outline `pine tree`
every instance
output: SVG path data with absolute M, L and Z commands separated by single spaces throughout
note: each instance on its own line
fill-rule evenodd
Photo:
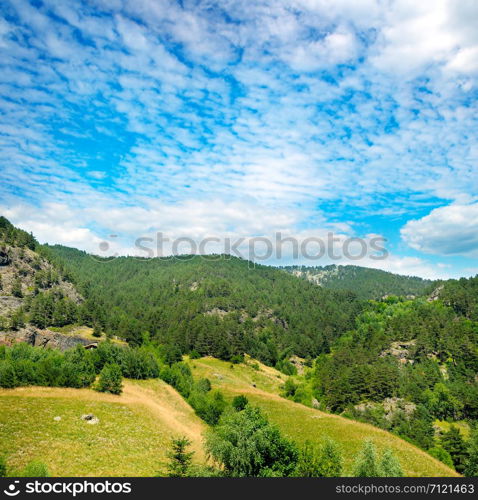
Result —
M 457 426 L 451 425 L 449 431 L 444 433 L 440 440 L 443 448 L 448 451 L 453 461 L 454 466 L 457 472 L 462 473 L 464 472 L 465 467 L 468 457 L 468 452 L 466 444 Z
M 92 335 L 97 338 L 101 337 L 101 329 L 98 323 L 95 323 L 94 328 Z
M 14 330 L 18 330 L 19 328 L 23 328 L 25 325 L 25 315 L 22 309 L 20 308 L 13 312 L 10 318 L 10 328 Z
M 185 437 L 174 439 L 172 439 L 171 446 L 171 450 L 168 454 L 169 461 L 168 465 L 169 477 L 187 477 L 191 465 L 194 452 L 187 452 L 187 447 L 191 445 L 190 440 Z

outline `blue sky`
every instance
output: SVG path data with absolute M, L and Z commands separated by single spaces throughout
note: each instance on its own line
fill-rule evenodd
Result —
M 21 227 L 33 232 L 42 242 L 61 243 L 99 253 L 101 240 L 110 241 L 110 251 L 130 254 L 134 239 L 161 231 L 170 237 L 270 237 L 276 232 L 303 238 L 334 232 L 342 238 L 381 235 L 388 240 L 389 259 L 378 262 L 368 258 L 352 263 L 434 278 L 475 275 L 478 271 L 478 146 L 477 142 L 478 8 L 477 1 L 285 0 L 160 1 L 6 1 L 0 6 L 0 212 Z

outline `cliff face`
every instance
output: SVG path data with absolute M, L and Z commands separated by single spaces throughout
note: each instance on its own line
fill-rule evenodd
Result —
M 11 345 L 22 342 L 30 344 L 37 347 L 52 348 L 58 349 L 64 351 L 73 347 L 79 344 L 84 346 L 91 345 L 91 341 L 79 336 L 61 334 L 47 329 L 41 330 L 31 325 L 28 325 L 23 328 L 13 331 L 0 331 L 0 345 Z
M 31 249 L 23 247 L 16 247 L 4 244 L 0 243 L 0 316 L 5 313 L 7 309 L 16 309 L 22 305 L 24 299 L 39 292 L 47 290 L 59 290 L 65 296 L 76 303 L 82 302 L 82 297 L 76 290 L 73 284 L 64 279 L 60 272 L 49 262 Z

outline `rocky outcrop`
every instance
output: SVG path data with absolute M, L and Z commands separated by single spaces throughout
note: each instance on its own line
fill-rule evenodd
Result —
M 380 357 L 392 356 L 398 359 L 399 362 L 403 364 L 409 363 L 413 364 L 414 360 L 411 359 L 411 355 L 410 351 L 412 347 L 416 345 L 416 340 L 411 340 L 407 342 L 402 341 L 392 342 L 389 349 L 386 350 L 381 353 Z
M 19 298 L 13 296 L 9 296 L 1 295 L 0 298 L 0 315 L 6 316 L 11 313 L 20 308 L 23 304 L 23 300 Z
M 38 347 L 58 349 L 62 351 L 72 348 L 79 344 L 87 347 L 92 342 L 79 336 L 67 335 L 47 330 L 41 330 L 32 326 L 28 326 L 17 331 L 0 332 L 0 345 L 11 345 L 22 342 Z

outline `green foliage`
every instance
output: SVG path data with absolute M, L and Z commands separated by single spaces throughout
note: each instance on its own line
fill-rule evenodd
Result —
M 15 370 L 12 362 L 8 360 L 0 361 L 0 387 L 5 388 L 13 388 L 17 386 L 17 380 Z
M 379 466 L 380 476 L 385 477 L 401 477 L 404 475 L 399 461 L 390 449 L 386 449 L 383 454 Z
M 276 365 L 276 369 L 287 375 L 295 375 L 297 374 L 297 370 L 295 366 L 289 361 L 286 359 L 284 359 L 279 361 Z
M 464 471 L 464 475 L 468 477 L 478 477 L 478 426 L 471 434 L 468 446 L 468 458 L 466 462 L 466 466 Z
M 13 281 L 11 292 L 13 294 L 12 295 L 16 297 L 21 298 L 23 297 L 22 284 L 20 276 Z
M 421 299 L 412 300 L 388 299 L 382 302 L 370 302 L 367 308 L 357 317 L 355 328 L 337 340 L 332 346 L 332 353 L 320 355 L 316 362 L 308 384 L 314 391 L 314 395 L 325 408 L 337 412 L 347 411 L 349 416 L 396 433 L 424 449 L 435 446 L 433 424 L 435 419 L 456 421 L 462 419 L 477 420 L 478 413 L 478 323 L 457 315 L 456 311 L 439 300 L 431 302 Z M 398 408 L 386 416 L 382 404 L 385 397 L 416 404 L 415 412 Z M 360 411 L 355 408 L 362 402 L 375 402 L 376 406 Z
M 219 391 L 211 391 L 211 385 L 209 379 L 201 379 L 195 383 L 189 365 L 183 362 L 173 364 L 171 367 L 163 367 L 159 375 L 165 382 L 173 386 L 187 401 L 192 407 L 200 418 L 210 425 L 216 425 L 227 405 L 221 392 Z
M 298 453 L 293 443 L 283 437 L 277 429 L 269 423 L 259 409 L 247 405 L 243 411 L 226 413 L 222 416 L 218 425 L 207 434 L 205 446 L 208 453 L 215 461 L 223 466 L 225 475 L 236 477 L 275 476 L 288 476 L 294 473 L 298 457 Z
M 30 234 L 20 229 L 16 228 L 4 217 L 0 215 L 0 241 L 7 245 L 17 247 L 24 248 L 28 248 L 32 250 L 35 250 L 37 243 L 34 237 Z
M 79 316 L 77 305 L 73 301 L 67 297 L 59 290 L 52 290 L 50 291 L 38 293 L 31 301 L 29 310 L 31 323 L 40 328 L 45 328 L 48 326 L 57 326 L 59 327 L 74 323 L 78 320 Z
M 171 439 L 171 451 L 168 452 L 169 463 L 168 464 L 169 477 L 187 477 L 189 474 L 192 462 L 192 458 L 195 452 L 188 452 L 187 449 L 191 444 L 190 440 L 185 437 Z
M 232 407 L 237 411 L 241 411 L 245 409 L 249 402 L 246 396 L 242 395 L 237 395 L 232 401 Z
M 333 440 L 327 439 L 323 444 L 317 447 L 308 442 L 300 449 L 295 474 L 298 477 L 341 477 L 343 466 L 343 459 L 339 447 Z
M 379 461 L 377 455 L 376 449 L 374 445 L 371 441 L 366 441 L 362 449 L 356 458 L 353 470 L 353 477 L 380 477 L 381 474 Z
M 96 389 L 101 392 L 107 392 L 118 395 L 122 393 L 122 372 L 120 366 L 116 364 L 106 364 L 101 371 L 99 377 L 98 383 Z
M 430 455 L 452 468 L 454 468 L 453 460 L 448 452 L 440 446 L 437 445 L 432 448 L 429 449 L 428 452 Z
M 182 354 L 194 351 L 195 355 L 208 355 L 234 362 L 241 360 L 245 352 L 273 367 L 280 359 L 279 353 L 287 350 L 303 357 L 313 357 L 327 350 L 332 342 L 344 331 L 353 327 L 353 318 L 363 305 L 349 293 L 328 291 L 297 279 L 278 269 L 257 265 L 251 273 L 245 260 L 220 255 L 213 260 L 198 256 L 181 258 L 156 258 L 143 261 L 134 258 L 120 257 L 108 262 L 108 266 L 80 251 L 59 246 L 43 247 L 52 260 L 59 262 L 74 278 L 86 300 L 82 307 L 81 322 L 91 325 L 98 321 L 106 331 L 112 331 L 134 345 L 141 343 L 145 331 L 152 340 L 164 345 L 165 362 L 171 365 L 179 361 Z
M 21 473 L 21 477 L 50 477 L 48 469 L 46 465 L 39 461 L 31 461 L 25 468 Z
M 293 379 L 289 377 L 284 384 L 283 393 L 285 397 L 292 397 L 294 396 L 296 392 L 298 387 L 294 380 L 295 379 Z
M 197 391 L 193 391 L 189 396 L 187 400 L 194 409 L 197 415 L 207 423 L 210 425 L 216 425 L 218 422 L 227 405 L 221 392 L 219 391 L 213 391 L 209 393 L 205 393 Z
M 120 347 L 106 342 L 100 344 L 97 350 L 85 350 L 81 344 L 63 353 L 54 349 L 44 349 L 20 343 L 13 346 L 0 348 L 0 387 L 11 388 L 19 386 L 34 385 L 79 388 L 88 387 L 94 382 L 96 376 L 107 364 L 120 366 L 120 373 L 130 378 L 142 379 L 153 378 L 159 376 L 159 366 L 153 354 L 144 348 L 130 348 Z
M 443 433 L 441 437 L 441 445 L 450 455 L 455 468 L 459 473 L 463 473 L 468 459 L 468 452 L 466 444 L 459 430 L 456 426 L 452 425 L 448 432 Z

